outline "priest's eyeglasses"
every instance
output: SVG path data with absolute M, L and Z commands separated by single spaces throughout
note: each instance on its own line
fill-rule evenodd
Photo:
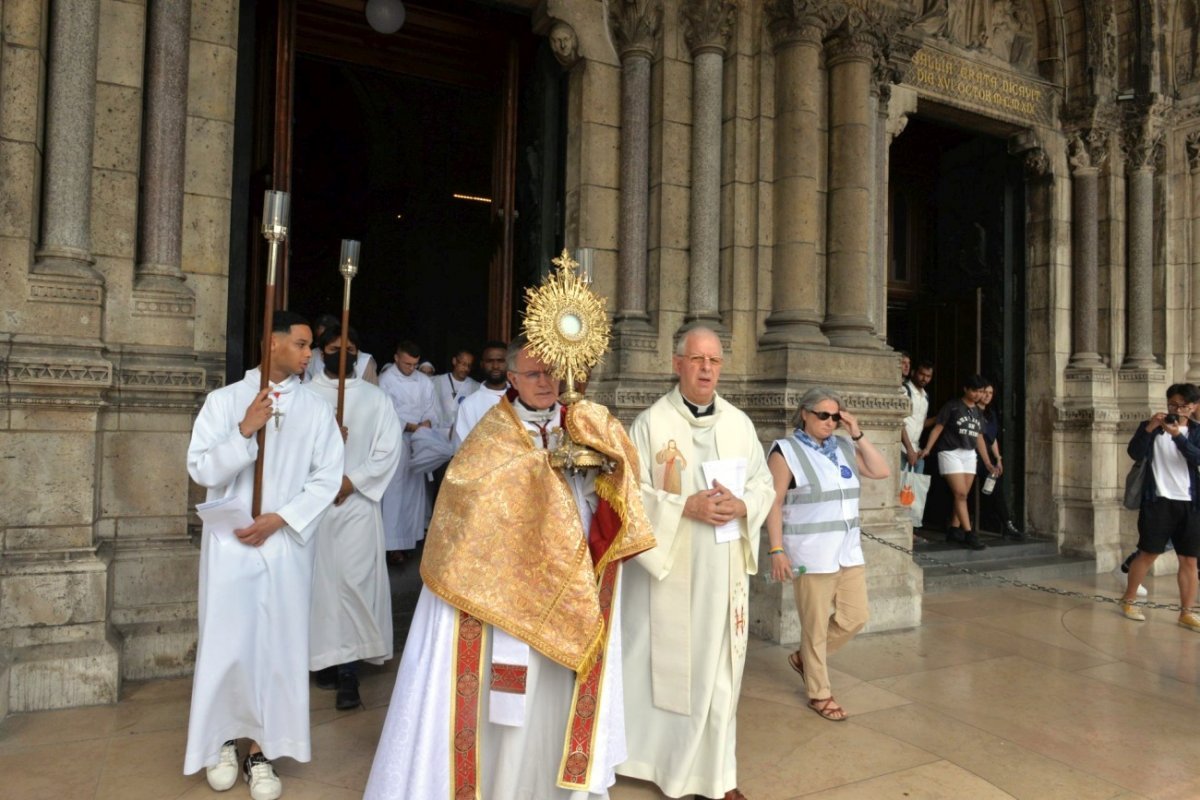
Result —
M 809 413 L 814 415 L 819 420 L 826 421 L 832 418 L 835 422 L 840 422 L 842 418 L 839 412 L 813 411 L 815 410 L 808 409 Z
M 709 356 L 697 354 L 692 354 L 684 356 L 691 364 L 697 367 L 702 367 L 708 365 L 714 368 L 719 368 L 723 363 L 723 358 L 720 356 Z
M 550 379 L 554 377 L 552 372 L 545 370 L 539 370 L 535 371 L 517 372 L 516 374 L 530 381 L 537 381 L 544 378 L 546 379 Z

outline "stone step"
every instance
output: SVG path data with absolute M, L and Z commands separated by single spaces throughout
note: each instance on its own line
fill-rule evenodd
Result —
M 918 531 L 918 535 L 928 540 L 928 544 L 918 544 L 915 551 L 920 554 L 928 554 L 943 560 L 966 565 L 973 563 L 1034 556 L 1057 555 L 1057 546 L 1052 540 L 1030 538 L 1022 542 L 1003 540 L 996 536 L 981 534 L 981 541 L 987 545 L 987 549 L 977 551 L 968 549 L 956 544 L 945 544 L 942 533 L 929 533 Z
M 922 564 L 924 572 L 924 591 L 928 594 L 970 588 L 993 586 L 1003 587 L 1008 585 L 987 575 L 999 575 L 1012 580 L 1052 584 L 1055 579 L 1092 576 L 1096 571 L 1095 559 L 1050 554 L 1046 555 L 1032 555 L 1010 558 L 944 560 L 950 561 L 955 566 L 931 565 Z M 964 566 L 984 574 L 969 574 L 958 571 L 957 566 Z M 941 553 L 934 556 L 942 559 Z

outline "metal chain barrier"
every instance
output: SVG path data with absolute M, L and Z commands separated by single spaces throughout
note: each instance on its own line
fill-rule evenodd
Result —
M 923 565 L 943 566 L 964 574 L 977 576 L 1019 588 L 1027 589 L 1063 597 L 1075 598 L 1100 603 L 1106 603 L 1119 606 L 1124 602 L 1119 598 L 1096 594 L 1090 594 L 1032 583 L 951 563 L 928 554 L 924 554 L 883 539 L 860 529 L 861 535 L 866 538 L 912 557 L 916 561 Z M 1183 611 L 1180 604 L 1159 603 L 1148 600 L 1134 600 L 1127 603 L 1132 606 L 1151 609 L 1169 610 L 1179 612 Z

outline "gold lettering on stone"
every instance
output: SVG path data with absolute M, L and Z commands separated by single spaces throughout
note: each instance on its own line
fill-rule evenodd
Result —
M 960 105 L 965 104 L 986 113 L 990 112 L 1009 117 L 1018 117 L 1025 121 L 1047 124 L 1053 122 L 1053 107 L 1055 95 L 1050 86 L 961 58 L 925 46 L 913 56 L 908 82 L 920 92 L 939 96 Z

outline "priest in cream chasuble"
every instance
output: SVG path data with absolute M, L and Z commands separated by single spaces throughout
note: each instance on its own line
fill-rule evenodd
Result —
M 658 545 L 634 559 L 626 571 L 622 602 L 628 760 L 618 767 L 618 774 L 653 782 L 670 798 L 693 794 L 718 799 L 736 791 L 736 715 L 747 646 L 749 577 L 756 572 L 760 531 L 775 495 L 762 445 L 748 416 L 715 393 L 723 358 L 720 339 L 708 328 L 694 328 L 683 336 L 672 362 L 680 383 L 637 418 L 629 432 L 639 455 L 642 499 Z

